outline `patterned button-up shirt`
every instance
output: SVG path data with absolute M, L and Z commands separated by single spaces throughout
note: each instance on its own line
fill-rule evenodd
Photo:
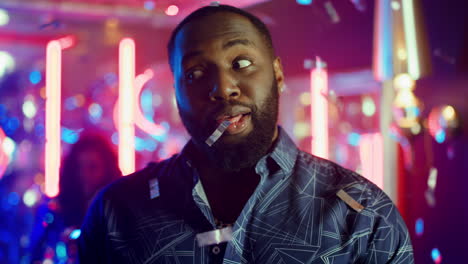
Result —
M 279 136 L 272 151 L 258 161 L 255 170 L 260 176 L 260 183 L 245 205 L 240 215 L 232 228 L 232 240 L 217 245 L 199 247 L 195 235 L 217 228 L 196 169 L 190 165 L 190 142 L 180 154 L 162 162 L 150 164 L 147 168 L 121 179 L 102 190 L 90 208 L 82 230 L 79 246 L 81 263 L 126 263 L 130 264 L 157 263 L 295 263 L 413 263 L 413 252 L 407 228 L 395 206 L 383 191 L 361 176 L 338 165 L 299 150 L 285 132 L 280 128 Z M 337 193 L 350 195 L 345 198 Z

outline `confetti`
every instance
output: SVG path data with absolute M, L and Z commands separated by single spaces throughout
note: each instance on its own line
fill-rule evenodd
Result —
M 358 212 L 361 212 L 364 208 L 364 206 L 363 206 L 346 193 L 344 190 L 339 190 L 336 195 L 347 204 L 352 208 Z
M 340 18 L 336 10 L 333 5 L 330 1 L 326 1 L 324 5 L 327 12 L 331 19 L 331 22 L 335 24 L 339 22 L 340 20 Z
M 149 180 L 150 194 L 150 199 L 153 199 L 159 197 L 160 195 L 159 183 L 158 179 L 154 178 L 154 179 Z
M 221 136 L 231 123 L 232 122 L 228 120 L 224 120 L 211 135 L 205 142 L 207 145 L 211 147 Z
M 198 244 L 200 247 L 212 245 L 230 241 L 232 238 L 232 228 L 233 227 L 229 226 L 227 227 L 206 232 L 197 234 L 196 237 Z

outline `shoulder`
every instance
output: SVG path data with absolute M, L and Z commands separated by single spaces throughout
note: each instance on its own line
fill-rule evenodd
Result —
M 311 183 L 308 192 L 324 200 L 327 208 L 335 212 L 338 222 L 353 219 L 353 229 L 364 230 L 368 233 L 373 233 L 374 239 L 392 236 L 394 240 L 404 246 L 401 250 L 411 251 L 411 244 L 408 233 L 407 227 L 396 206 L 384 191 L 364 177 L 331 161 L 320 158 L 304 152 L 300 151 L 298 155 L 297 165 L 298 171 L 302 170 L 303 176 L 298 177 L 307 177 Z M 339 191 L 343 191 L 356 202 L 362 206 L 362 211 L 358 211 L 337 195 Z
M 296 165 L 298 173 L 308 178 L 313 180 L 315 184 L 311 187 L 316 195 L 324 197 L 329 201 L 339 198 L 335 195 L 341 190 L 345 192 L 355 200 L 366 208 L 368 212 L 372 212 L 380 215 L 386 218 L 390 217 L 392 212 L 396 211 L 395 205 L 387 195 L 377 186 L 366 178 L 353 171 L 345 168 L 331 161 L 317 157 L 305 152 L 299 151 Z
M 168 159 L 157 162 L 151 162 L 144 168 L 131 174 L 124 176 L 108 185 L 99 192 L 95 198 L 96 201 L 116 201 L 132 199 L 133 200 L 140 198 L 145 198 L 149 197 L 149 180 L 155 178 L 159 179 L 171 174 L 171 170 L 175 167 L 174 165 L 178 159 L 178 155 L 175 155 Z

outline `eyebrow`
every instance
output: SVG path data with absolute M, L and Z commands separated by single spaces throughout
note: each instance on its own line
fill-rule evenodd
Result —
M 237 45 L 241 45 L 253 47 L 257 46 L 254 43 L 248 39 L 233 39 L 223 44 L 222 49 L 225 50 Z M 181 60 L 182 64 L 188 60 L 193 57 L 199 56 L 199 55 L 203 54 L 203 52 L 198 50 L 194 50 L 196 51 L 192 51 L 184 55 Z
M 202 54 L 204 52 L 198 51 L 193 51 L 191 52 L 190 52 L 186 54 L 182 57 L 181 64 L 184 65 L 184 63 L 188 60 L 193 57 L 195 57 Z
M 224 50 L 234 46 L 239 45 L 250 46 L 255 47 L 255 44 L 251 41 L 248 39 L 233 39 L 235 40 L 231 40 L 223 44 L 223 47 L 222 47 Z

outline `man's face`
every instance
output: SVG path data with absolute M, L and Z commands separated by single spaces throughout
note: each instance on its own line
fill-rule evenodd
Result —
M 176 98 L 181 118 L 193 141 L 212 163 L 211 165 L 229 171 L 233 171 L 252 166 L 267 152 L 277 135 L 278 89 L 283 83 L 283 74 L 279 58 L 274 59 L 262 36 L 247 18 L 233 13 L 218 13 L 191 22 L 185 25 L 177 35 L 172 61 L 174 74 Z M 221 138 L 210 148 L 205 142 L 223 120 L 237 121 L 226 130 Z

